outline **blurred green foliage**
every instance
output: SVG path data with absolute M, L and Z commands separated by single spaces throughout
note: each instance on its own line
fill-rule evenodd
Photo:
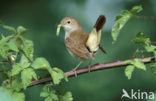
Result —
M 24 35 L 27 38 L 33 40 L 35 49 L 35 57 L 41 56 L 46 58 L 52 66 L 56 66 L 66 71 L 71 70 L 76 65 L 78 61 L 71 56 L 67 51 L 64 44 L 64 31 L 62 30 L 59 37 L 56 36 L 56 30 L 57 26 L 62 18 L 68 16 L 72 16 L 78 19 L 84 30 L 90 32 L 97 18 L 100 14 L 104 14 L 106 16 L 107 20 L 105 27 L 103 31 L 101 43 L 107 52 L 107 55 L 104 55 L 100 50 L 95 58 L 95 61 L 91 64 L 98 63 L 103 63 L 121 60 L 132 58 L 133 54 L 138 46 L 132 43 L 131 40 L 135 38 L 136 34 L 141 31 L 147 34 L 151 39 L 151 41 L 156 41 L 156 32 L 155 28 L 156 24 L 156 20 L 148 19 L 142 19 L 134 18 L 129 20 L 126 24 L 121 31 L 120 35 L 118 37 L 118 41 L 114 44 L 112 44 L 111 31 L 112 26 L 115 22 L 115 16 L 120 13 L 122 9 L 129 9 L 136 5 L 142 5 L 143 10 L 139 15 L 152 16 L 156 16 L 156 6 L 155 8 L 156 0 L 114 0 L 63 0 L 1 0 L 0 7 L 0 18 L 6 25 L 10 25 L 16 27 L 22 25 L 26 27 L 29 33 Z M 75 101 L 102 101 L 109 100 L 107 101 L 121 100 L 122 88 L 129 90 L 133 88 L 134 89 L 140 89 L 146 91 L 155 91 L 156 87 L 155 85 L 156 83 L 156 75 L 152 73 L 147 64 L 147 72 L 136 70 L 133 73 L 131 80 L 127 79 L 124 74 L 124 68 L 119 68 L 100 71 L 82 75 L 75 78 L 70 78 L 68 83 L 62 83 L 61 88 L 72 92 Z M 38 96 L 40 96 L 39 92 L 41 91 L 42 85 L 38 85 L 30 88 L 26 92 L 26 101 L 33 101 L 35 100 L 40 101 L 44 100 Z M 3 32 L 0 33 L 6 35 L 6 31 L 0 28 Z M 89 63 L 85 62 L 81 67 L 85 66 Z

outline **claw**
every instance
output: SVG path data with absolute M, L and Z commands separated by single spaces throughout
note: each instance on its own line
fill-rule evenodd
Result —
M 75 68 L 71 71 L 73 71 L 75 75 L 76 78 L 77 76 L 77 70 L 76 72 L 77 68 Z
M 83 61 L 80 61 L 78 65 L 73 69 L 72 68 L 73 73 L 74 71 L 75 77 L 77 77 L 77 71 L 76 73 L 77 68 L 81 65 Z
M 91 70 L 91 66 L 89 65 L 88 65 L 88 70 L 89 74 Z

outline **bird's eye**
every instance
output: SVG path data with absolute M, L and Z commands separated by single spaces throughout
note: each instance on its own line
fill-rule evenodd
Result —
M 70 22 L 72 21 L 67 21 L 68 24 L 72 23 Z

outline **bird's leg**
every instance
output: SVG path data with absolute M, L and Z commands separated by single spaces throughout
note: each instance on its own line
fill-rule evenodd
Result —
M 75 74 L 75 77 L 77 77 L 77 71 L 76 73 L 77 68 L 81 65 L 83 61 L 80 61 L 78 65 L 72 70 Z
M 90 72 L 91 68 L 90 63 L 91 65 L 91 62 L 93 61 L 89 60 L 88 68 L 88 72 Z

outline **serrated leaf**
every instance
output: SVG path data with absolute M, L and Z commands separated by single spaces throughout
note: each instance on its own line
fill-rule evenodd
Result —
M 150 39 L 145 35 L 141 32 L 137 34 L 135 39 L 131 40 L 135 43 L 138 44 L 148 45 L 150 43 Z
M 44 86 L 43 89 L 44 90 L 40 93 L 40 97 L 45 97 L 45 101 L 50 99 L 50 101 L 59 101 L 58 96 L 58 94 L 57 96 L 55 90 L 50 91 L 49 87 L 48 86 Z
M 146 45 L 145 48 L 147 52 L 154 52 L 156 50 L 156 46 L 152 45 Z
M 129 78 L 127 79 L 131 79 L 132 73 L 134 70 L 134 66 L 132 65 L 128 65 L 125 70 L 125 75 Z
M 118 36 L 120 32 L 120 31 L 126 23 L 134 14 L 139 13 L 142 9 L 142 7 L 140 6 L 134 6 L 130 11 L 127 10 L 123 10 L 121 14 L 116 16 L 116 22 L 112 28 L 112 33 L 111 34 L 114 42 L 115 41 L 116 41 Z
M 116 18 L 117 20 L 112 29 L 112 37 L 114 41 L 116 41 L 121 29 L 122 29 L 126 22 L 130 19 L 132 15 L 131 14 L 128 10 L 124 10 L 123 12 L 122 10 L 122 14 L 117 16 Z
M 22 26 L 19 26 L 17 29 L 17 33 L 20 34 L 20 35 L 25 33 L 26 32 L 26 28 Z
M 9 41 L 7 44 L 9 48 L 9 50 L 11 50 L 17 52 L 19 51 L 16 45 L 13 41 Z
M 44 58 L 40 57 L 41 58 L 36 58 L 32 64 L 32 67 L 35 69 L 47 69 L 48 66 L 48 68 L 51 67 L 48 61 Z
M 20 61 L 20 63 L 28 63 L 30 61 L 26 58 L 28 57 L 24 57 L 26 56 L 22 54 Z
M 17 64 L 13 65 L 13 67 L 11 71 L 11 76 L 13 76 L 19 74 L 21 71 L 30 66 L 30 63 L 15 63 Z
M 72 93 L 71 92 L 67 92 L 62 96 L 60 96 L 60 101 L 73 101 Z
M 143 9 L 141 5 L 137 6 L 135 6 L 129 11 L 133 14 L 136 14 L 142 11 Z
M 21 73 L 21 75 L 22 83 L 25 90 L 27 86 L 31 83 L 33 77 L 36 81 L 37 80 L 37 76 L 33 69 L 31 68 L 26 68 L 28 69 L 24 69 Z
M 152 63 L 151 62 L 150 67 L 152 71 L 152 72 L 156 74 L 156 63 Z
M 52 98 L 54 101 L 58 101 L 59 99 L 58 100 L 58 95 L 56 95 L 56 93 L 53 89 L 50 93 L 51 100 Z
M 55 67 L 55 68 L 50 69 L 48 70 L 53 80 L 54 85 L 55 84 L 59 84 L 60 83 L 62 79 L 66 78 L 66 76 L 63 71 Z
M 26 57 L 30 59 L 32 62 L 33 58 L 33 51 L 34 53 L 33 42 L 30 40 L 24 40 L 23 43 L 24 43 L 24 47 L 22 49 Z
M 8 36 L 6 37 L 2 35 L 1 37 L 3 38 L 0 40 L 0 46 L 6 44 L 6 41 L 7 43 L 12 36 Z
M 139 59 L 134 59 L 134 61 L 133 65 L 138 68 L 144 70 L 146 70 L 146 67 L 144 63 Z
M 6 45 L 0 46 L 0 56 L 5 59 L 9 58 L 8 57 L 8 52 L 9 48 L 8 45 L 4 44 Z
M 6 56 L 8 56 L 9 46 L 8 47 L 7 43 L 9 40 L 11 36 L 6 37 L 2 35 L 2 39 L 0 41 L 0 56 L 5 59 L 9 58 Z
M 23 85 L 21 81 L 21 79 L 20 81 L 17 77 L 16 79 L 13 79 L 11 83 L 6 86 L 6 83 L 4 82 L 3 86 L 5 87 L 5 85 L 7 89 L 12 89 L 12 90 L 17 92 L 21 91 L 22 87 L 23 89 Z M 8 82 L 11 80 L 9 80 L 5 81 Z

